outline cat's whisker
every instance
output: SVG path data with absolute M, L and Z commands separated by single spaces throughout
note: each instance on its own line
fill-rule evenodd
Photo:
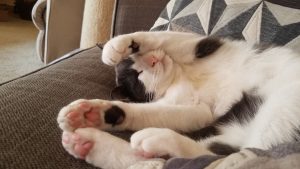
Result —
M 154 95 L 153 97 L 153 92 L 154 94 L 156 87 L 156 83 L 155 85 L 157 71 L 154 71 L 153 75 L 152 73 L 152 80 L 150 81 L 149 90 L 149 91 L 153 91 L 149 93 L 145 93 L 146 101 L 149 102 L 153 99 Z

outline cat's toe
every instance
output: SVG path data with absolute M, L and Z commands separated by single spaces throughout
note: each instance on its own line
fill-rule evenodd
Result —
M 92 148 L 94 143 L 93 141 L 83 137 L 80 135 L 76 133 L 66 132 L 64 132 L 62 136 L 62 143 L 67 152 L 77 158 L 84 159 L 85 159 L 87 155 L 88 155 Z
M 124 52 L 120 52 L 115 49 L 111 44 L 108 44 L 104 46 L 102 54 L 102 61 L 105 65 L 106 64 L 110 66 L 113 66 L 117 64 L 121 61 L 124 54 L 122 53 Z
M 131 141 L 131 147 L 136 150 L 137 154 L 146 158 L 161 157 L 166 155 L 170 155 L 170 151 L 169 146 L 165 143 L 172 144 L 176 138 L 175 139 L 176 134 L 175 132 L 169 129 L 155 128 L 149 128 L 138 131 L 131 136 L 130 143 Z
M 117 64 L 123 59 L 132 53 L 134 47 L 137 48 L 137 45 L 133 45 L 132 47 L 132 38 L 128 36 L 124 35 L 120 35 L 112 39 L 105 44 L 103 48 L 102 55 L 102 62 L 108 65 L 113 66 Z

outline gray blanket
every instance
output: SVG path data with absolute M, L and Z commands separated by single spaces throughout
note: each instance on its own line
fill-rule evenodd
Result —
M 300 142 L 294 142 L 296 143 L 283 144 L 279 145 L 268 150 L 263 150 L 251 148 L 247 149 L 244 149 L 237 153 L 232 154 L 228 156 L 209 156 L 207 155 L 198 157 L 193 159 L 175 158 L 170 159 L 166 161 L 159 159 L 154 159 L 147 161 L 138 163 L 128 168 L 131 169 L 300 169 Z

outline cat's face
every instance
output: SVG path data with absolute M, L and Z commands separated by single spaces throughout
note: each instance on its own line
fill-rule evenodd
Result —
M 127 96 L 131 101 L 142 102 L 147 102 L 158 98 L 166 91 L 163 91 L 172 77 L 173 71 L 172 71 L 174 64 L 173 60 L 161 50 L 154 50 L 156 51 L 151 51 L 142 55 L 133 54 L 128 58 L 119 63 L 116 67 L 116 71 L 117 79 L 116 77 L 117 84 L 120 88 L 122 94 Z

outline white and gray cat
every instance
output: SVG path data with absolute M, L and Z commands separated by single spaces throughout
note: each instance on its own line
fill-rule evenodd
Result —
M 103 50 L 102 59 L 104 63 L 113 66 L 117 65 L 117 82 L 130 98 L 138 102 L 148 102 L 146 103 L 127 103 L 119 101 L 96 100 L 77 100 L 68 105 L 61 110 L 57 120 L 63 132 L 62 142 L 65 149 L 73 156 L 84 159 L 89 163 L 102 168 L 120 169 L 125 168 L 138 161 L 164 156 L 193 158 L 200 155 L 217 154 L 229 154 L 243 148 L 251 147 L 265 149 L 281 143 L 296 141 L 300 139 L 300 59 L 299 55 L 286 48 L 280 47 L 260 48 L 242 41 L 236 41 L 202 36 L 189 33 L 167 32 L 139 32 L 115 37 L 107 42 Z M 136 130 L 129 142 L 109 134 L 104 130 Z

